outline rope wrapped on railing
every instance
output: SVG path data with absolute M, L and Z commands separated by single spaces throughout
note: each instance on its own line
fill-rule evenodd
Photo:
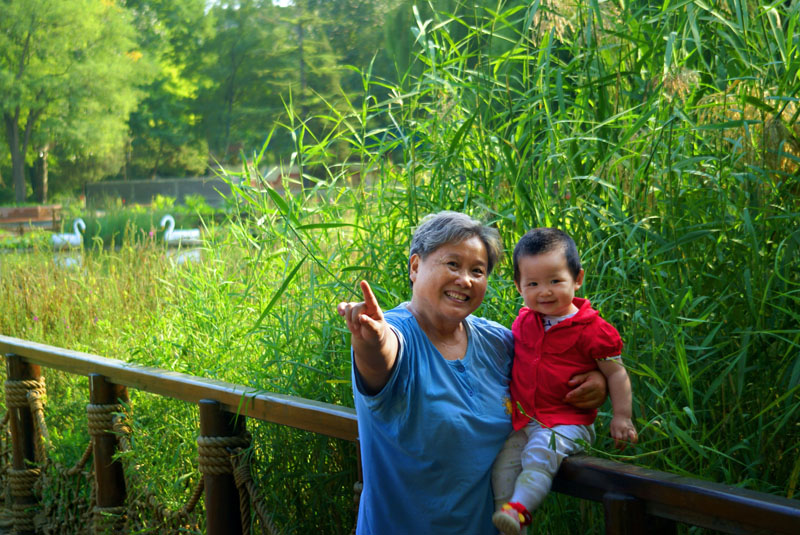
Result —
M 4 503 L 0 511 L 0 529 L 6 529 L 12 527 L 13 520 L 6 508 L 10 506 L 11 502 L 10 489 L 7 483 L 7 472 L 9 467 L 11 447 L 10 432 L 8 424 L 9 420 L 9 413 L 7 410 L 0 422 L 0 489 L 0 502 Z
M 35 530 L 35 518 L 37 509 L 24 502 L 33 496 L 33 489 L 39 479 L 41 473 L 40 468 L 36 468 L 20 469 L 15 469 L 11 468 L 8 470 L 9 486 L 12 499 L 12 515 L 14 530 L 18 532 L 32 531 Z
M 127 414 L 126 397 L 116 398 L 122 403 L 104 403 L 93 396 L 93 403 L 87 404 L 88 433 L 92 439 L 75 465 L 68 469 L 50 461 L 47 454 L 49 441 L 44 412 L 45 382 L 36 369 L 34 375 L 6 381 L 5 389 L 8 411 L 0 424 L 0 430 L 5 434 L 9 422 L 25 422 L 26 457 L 22 469 L 16 456 L 12 466 L 5 462 L 0 477 L 5 477 L 4 490 L 11 496 L 4 502 L 11 515 L 10 522 L 0 522 L 6 525 L 11 524 L 15 532 L 40 532 L 46 535 L 57 533 L 65 520 L 72 528 L 83 529 L 91 525 L 95 534 L 112 534 L 154 526 L 146 519 L 151 518 L 166 529 L 196 528 L 198 524 L 191 517 L 204 492 L 204 477 L 200 478 L 187 503 L 177 511 L 167 508 L 147 489 L 148 485 L 138 477 L 136 468 L 126 473 L 140 492 L 121 501 L 97 501 L 99 477 L 87 464 L 92 456 L 107 456 L 109 441 L 116 442 L 115 450 L 125 453 L 131 451 L 131 428 Z M 251 436 L 245 431 L 236 436 L 198 436 L 198 469 L 202 475 L 230 475 L 237 490 L 242 534 L 249 535 L 255 526 L 267 535 L 282 535 L 259 493 L 251 472 Z M 59 490 L 57 494 L 65 499 L 57 503 L 39 504 L 40 494 L 43 485 L 63 490 L 69 485 L 68 496 Z M 0 455 L 7 457 L 12 450 L 0 442 Z M 103 453 L 98 453 L 98 441 L 105 441 Z M 81 476 L 80 481 L 64 479 L 76 475 Z M 100 470 L 95 459 L 95 470 Z
M 243 448 L 238 448 L 231 452 L 230 461 L 233 467 L 234 480 L 240 495 L 240 503 L 247 504 L 255 509 L 264 531 L 269 535 L 282 535 L 281 531 L 275 526 L 263 500 L 259 499 L 256 485 L 252 478 L 251 465 L 251 451 Z M 240 506 L 242 510 L 243 534 L 246 535 L 250 533 L 249 519 L 250 519 L 249 507 L 246 515 L 244 511 L 244 506 Z
M 227 437 L 198 436 L 197 440 L 198 446 L 198 468 L 201 474 L 221 475 L 226 474 L 233 474 L 233 468 L 230 460 L 231 450 L 237 448 L 246 448 L 250 443 L 250 437 L 248 433 L 242 435 Z
M 46 459 L 46 444 L 49 439 L 44 416 L 44 400 L 46 393 L 45 380 L 42 376 L 40 379 L 10 380 L 5 381 L 6 405 L 9 410 L 16 409 L 29 408 L 33 417 L 35 429 L 34 437 L 36 462 L 43 463 Z
M 282 533 L 274 524 L 263 500 L 259 498 L 257 489 L 252 477 L 250 460 L 251 452 L 249 448 L 251 441 L 251 435 L 246 431 L 239 435 L 218 437 L 199 436 L 197 440 L 198 444 L 198 468 L 201 473 L 215 475 L 232 474 L 239 496 L 240 517 L 243 535 L 251 535 L 251 508 L 255 510 L 262 528 L 262 532 L 271 535 L 282 535 Z
M 100 404 L 89 403 L 87 409 L 88 431 L 91 437 L 96 438 L 114 434 L 115 418 L 120 414 L 124 414 L 125 407 L 121 404 L 116 403 Z M 102 507 L 96 504 L 92 510 L 94 533 L 98 535 L 111 535 L 122 531 L 127 520 L 127 505 L 108 506 Z
M 102 436 L 106 434 L 114 434 L 114 418 L 116 414 L 123 413 L 126 408 L 121 404 L 90 404 L 87 404 L 88 431 L 91 437 Z
M 198 469 L 202 475 L 233 475 L 233 466 L 230 457 L 232 449 L 248 447 L 251 439 L 249 433 L 245 432 L 239 435 L 231 436 L 197 436 L 198 452 Z M 242 494 L 242 490 L 238 489 L 239 495 L 240 520 L 243 534 L 249 534 L 250 523 L 249 504 Z
M 6 405 L 8 410 L 29 409 L 33 420 L 34 430 L 34 461 L 37 465 L 24 468 L 17 468 L 9 467 L 7 474 L 11 500 L 11 515 L 15 532 L 27 532 L 34 531 L 36 527 L 35 520 L 38 509 L 35 498 L 34 489 L 39 482 L 41 474 L 41 467 L 47 458 L 45 449 L 47 438 L 47 431 L 44 419 L 44 411 L 43 402 L 46 391 L 44 377 L 38 379 L 6 380 L 5 385 Z

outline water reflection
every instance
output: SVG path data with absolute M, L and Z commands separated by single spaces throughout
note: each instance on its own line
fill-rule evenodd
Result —
M 53 255 L 54 262 L 56 266 L 67 269 L 74 268 L 79 268 L 83 263 L 83 256 L 81 252 L 65 250 L 66 251 L 55 251 Z
M 202 248 L 185 249 L 179 248 L 177 249 L 167 249 L 167 257 L 172 259 L 178 266 L 189 262 L 194 263 L 200 262 L 202 259 Z

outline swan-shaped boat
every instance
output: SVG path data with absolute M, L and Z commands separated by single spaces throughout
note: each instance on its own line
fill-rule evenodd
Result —
M 51 241 L 55 249 L 79 247 L 83 244 L 83 237 L 81 233 L 86 230 L 86 224 L 81 218 L 77 218 L 73 224 L 73 233 L 64 233 L 52 235 Z
M 167 227 L 164 234 L 164 240 L 167 245 L 179 245 L 183 244 L 190 245 L 196 245 L 201 243 L 201 236 L 200 229 L 175 229 L 175 220 L 171 215 L 167 214 L 162 217 L 159 224 L 161 228 Z

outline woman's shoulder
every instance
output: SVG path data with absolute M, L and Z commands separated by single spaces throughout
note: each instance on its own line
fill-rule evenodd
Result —
M 404 302 L 384 312 L 384 317 L 386 321 L 393 325 L 409 322 L 413 317 L 407 307 L 408 302 Z
M 404 337 L 416 336 L 422 333 L 414 316 L 407 308 L 408 302 L 404 302 L 395 307 L 384 312 L 384 317 L 386 321 L 395 331 L 399 331 Z
M 510 329 L 495 321 L 481 317 L 471 315 L 467 317 L 466 322 L 474 333 L 478 336 L 485 338 L 490 338 L 499 339 L 505 342 L 513 339 Z
M 508 331 L 509 329 L 498 322 L 486 318 L 473 315 L 467 316 L 467 321 L 473 326 L 484 329 L 504 331 Z

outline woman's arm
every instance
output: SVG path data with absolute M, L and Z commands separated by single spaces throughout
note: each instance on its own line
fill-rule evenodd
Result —
M 563 401 L 578 408 L 585 409 L 594 409 L 599 407 L 605 402 L 607 395 L 607 383 L 603 374 L 598 369 L 581 374 L 577 374 L 570 379 L 568 383 L 573 389 L 568 392 Z
M 367 281 L 361 281 L 360 285 L 364 298 L 363 302 L 342 302 L 337 305 L 337 313 L 344 318 L 350 331 L 356 369 L 366 386 L 372 394 L 378 393 L 387 383 L 397 357 L 399 342 L 396 335 L 387 324 L 382 311 Z

